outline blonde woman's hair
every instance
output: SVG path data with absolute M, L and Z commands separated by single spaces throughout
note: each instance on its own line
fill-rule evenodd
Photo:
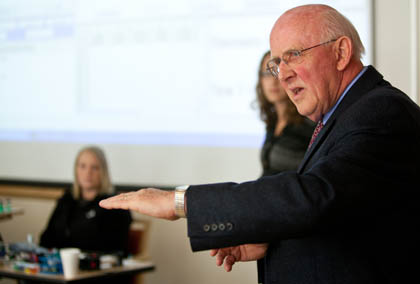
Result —
M 75 160 L 74 166 L 74 170 L 73 195 L 75 199 L 79 199 L 81 195 L 81 190 L 80 186 L 78 182 L 77 173 L 77 166 L 81 155 L 86 152 L 89 152 L 95 155 L 95 156 L 99 162 L 100 167 L 101 185 L 100 183 L 99 193 L 108 194 L 113 193 L 113 187 L 111 181 L 107 163 L 104 151 L 100 148 L 96 146 L 88 146 L 81 149 L 78 153 Z

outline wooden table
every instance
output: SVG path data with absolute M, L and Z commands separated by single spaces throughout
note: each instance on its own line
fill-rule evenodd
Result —
M 151 271 L 155 269 L 154 263 L 147 261 L 137 261 L 134 265 L 134 263 L 127 266 L 120 266 L 107 269 L 90 271 L 81 271 L 74 277 L 70 278 L 66 278 L 61 274 L 49 274 L 43 273 L 29 274 L 24 272 L 16 271 L 12 268 L 6 265 L 0 264 L 0 276 L 7 278 L 25 280 L 38 281 L 46 283 L 78 283 L 83 282 L 87 283 L 93 280 L 105 280 L 124 275 L 134 275 L 148 271 Z
M 21 208 L 12 208 L 10 212 L 4 212 L 0 213 L 0 220 L 8 219 L 12 218 L 12 216 L 16 215 L 23 214 L 23 209 Z

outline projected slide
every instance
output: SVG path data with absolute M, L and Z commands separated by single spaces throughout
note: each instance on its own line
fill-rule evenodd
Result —
M 178 144 L 260 147 L 264 131 L 256 109 L 251 107 L 255 97 L 255 88 L 259 59 L 269 47 L 269 33 L 274 22 L 285 9 L 308 1 L 239 0 L 232 1 L 218 0 L 134 0 L 130 1 L 102 0 L 65 1 L 51 0 L 23 1 L 19 0 L 1 0 L 0 5 L 0 103 L 2 107 L 0 114 L 0 140 L 68 141 L 103 143 Z M 370 11 L 369 0 L 322 1 L 337 8 L 350 18 L 359 30 L 367 51 L 364 61 L 370 63 Z

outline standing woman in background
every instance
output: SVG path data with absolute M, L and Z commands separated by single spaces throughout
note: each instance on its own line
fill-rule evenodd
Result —
M 299 114 L 295 106 L 288 97 L 286 91 L 282 88 L 278 79 L 273 77 L 270 72 L 266 70 L 267 63 L 270 58 L 270 51 L 267 51 L 262 58 L 259 67 L 258 80 L 256 88 L 257 99 L 261 120 L 266 124 L 266 137 L 261 152 L 261 159 L 263 171 L 262 175 L 265 176 L 277 174 L 283 171 L 293 170 L 297 169 L 306 151 L 312 135 L 315 126 L 314 123 Z
M 72 190 L 67 190 L 64 194 L 58 201 L 55 209 L 48 223 L 46 230 L 41 234 L 40 245 L 47 248 L 77 247 L 84 251 L 115 252 L 121 252 L 127 255 L 129 230 L 132 219 L 129 211 L 123 210 L 109 211 L 98 206 L 99 201 L 109 196 L 113 188 L 111 184 L 108 168 L 104 152 L 99 148 L 95 146 L 90 146 L 80 150 L 76 158 L 74 168 L 74 181 L 72 186 Z

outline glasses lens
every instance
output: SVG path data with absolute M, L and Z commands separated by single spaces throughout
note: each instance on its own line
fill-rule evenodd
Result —
M 278 77 L 279 67 L 280 59 L 278 58 L 273 58 L 267 62 L 267 71 L 269 71 L 274 77 Z
M 302 59 L 301 54 L 301 52 L 297 50 L 292 50 L 285 52 L 282 57 L 282 60 L 287 64 L 295 64 L 300 63 L 301 59 Z

